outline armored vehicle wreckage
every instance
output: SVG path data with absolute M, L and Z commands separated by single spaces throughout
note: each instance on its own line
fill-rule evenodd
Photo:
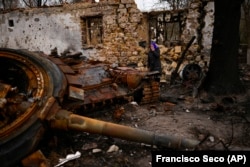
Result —
M 175 148 L 193 148 L 197 146 L 199 142 L 195 140 L 178 138 L 174 136 L 160 135 L 144 130 L 98 120 L 74 114 L 72 111 L 77 110 L 84 110 L 118 102 L 122 100 L 128 100 L 131 98 L 139 103 L 149 103 L 158 100 L 159 94 L 159 83 L 154 79 L 158 72 L 143 72 L 130 67 L 120 67 L 112 68 L 107 64 L 84 63 L 78 55 L 62 57 L 53 56 L 49 56 L 39 52 L 32 52 L 24 50 L 18 50 L 5 48 L 1 48 L 0 51 L 0 161 L 2 167 L 6 167 L 13 166 L 35 150 L 44 133 L 50 129 L 70 130 L 101 134 L 132 141 Z

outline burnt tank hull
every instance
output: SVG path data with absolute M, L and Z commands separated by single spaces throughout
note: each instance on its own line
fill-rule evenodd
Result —
M 128 101 L 132 99 L 137 98 L 139 102 L 144 103 L 154 102 L 158 100 L 159 92 L 159 84 L 155 79 L 156 73 L 143 72 L 129 67 L 110 68 L 108 64 L 87 64 L 82 61 L 80 57 L 65 57 L 49 56 L 39 52 L 31 52 L 24 50 L 18 50 L 3 48 L 0 49 L 0 153 L 1 166 L 5 167 L 14 166 L 29 154 L 35 150 L 42 137 L 50 128 L 66 130 L 83 131 L 116 137 L 137 142 L 141 142 L 175 148 L 194 148 L 199 141 L 183 139 L 171 136 L 157 135 L 151 132 L 88 118 L 80 115 L 76 115 L 71 112 L 77 109 L 86 110 L 107 104 L 115 102 L 120 99 Z M 141 92 L 138 99 L 138 92 Z

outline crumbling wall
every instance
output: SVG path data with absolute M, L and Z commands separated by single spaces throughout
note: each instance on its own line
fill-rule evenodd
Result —
M 201 33 L 202 33 L 202 48 L 201 52 L 206 55 L 210 55 L 210 53 L 212 45 L 213 30 L 214 16 L 214 2 L 207 2 L 206 6 L 204 6 L 204 8 L 205 16 L 203 20 L 204 24 L 203 28 Z
M 196 36 L 196 40 L 195 42 L 201 46 L 200 50 L 204 50 L 200 52 L 203 52 L 208 53 L 208 52 L 211 48 L 211 44 L 213 31 L 214 15 L 214 1 L 212 0 L 195 0 L 197 1 L 192 1 L 188 10 L 185 29 L 184 30 L 182 34 L 182 39 L 184 43 L 186 43 L 190 40 L 192 36 Z
M 42 51 L 49 55 L 55 47 L 59 55 L 69 51 L 77 52 L 80 51 L 89 59 L 97 61 L 106 61 L 117 64 L 127 64 L 130 62 L 139 62 L 138 58 L 143 50 L 138 46 L 138 42 L 142 40 L 147 40 L 143 34 L 148 31 L 145 22 L 142 22 L 144 16 L 137 8 L 134 0 L 102 0 L 98 3 L 89 2 L 73 4 L 68 4 L 58 7 L 23 9 L 10 12 L 1 15 L 0 18 L 1 33 L 0 42 L 0 47 L 8 47 L 18 49 L 27 49 L 33 51 Z M 102 42 L 96 45 L 95 46 L 83 43 L 83 38 L 86 34 L 83 33 L 83 23 L 81 19 L 94 17 L 95 16 L 100 16 L 102 20 Z
M 81 50 L 81 41 L 80 16 L 79 18 L 80 11 L 76 11 L 73 7 L 64 6 L 62 7 L 40 8 L 18 10 L 3 14 L 1 14 L 0 19 L 1 30 L 0 47 L 8 47 L 16 49 L 27 49 L 33 51 L 42 51 L 49 55 L 52 49 L 57 48 L 59 54 L 63 52 L 64 50 L 69 48 L 73 50 Z M 81 6 L 81 11 L 88 7 L 88 5 L 84 6 Z
M 200 65 L 203 69 L 207 69 L 209 65 L 210 57 L 210 52 L 212 45 L 213 28 L 214 18 L 214 1 L 212 0 L 197 0 L 191 2 L 191 5 L 188 11 L 186 22 L 186 25 L 182 34 L 182 40 L 185 44 L 186 43 L 193 37 L 191 36 L 196 36 L 196 39 L 193 44 L 190 48 L 189 50 L 191 51 L 187 57 L 188 63 L 196 63 Z
M 208 68 L 210 59 L 210 52 L 212 44 L 213 27 L 214 17 L 214 2 L 205 0 L 197 0 L 191 2 L 190 6 L 185 14 L 185 23 L 181 33 L 181 37 L 179 43 L 174 44 L 169 46 L 167 45 L 160 45 L 161 55 L 161 59 L 163 70 L 162 82 L 166 82 L 166 80 L 176 68 L 182 54 L 187 44 L 192 38 L 194 36 L 196 37 L 195 40 L 188 50 L 183 61 L 179 70 L 180 71 L 188 64 L 194 63 L 199 65 L 205 72 Z
M 1 35 L 0 40 L 0 47 L 8 47 L 18 49 L 27 49 L 33 51 L 42 51 L 47 54 L 50 54 L 52 50 L 57 51 L 58 55 L 62 55 L 68 52 L 81 52 L 89 60 L 96 61 L 109 62 L 115 65 L 127 65 L 133 63 L 142 68 L 146 66 L 147 58 L 147 51 L 148 47 L 140 47 L 139 43 L 144 41 L 149 42 L 150 38 L 149 18 L 148 17 L 150 13 L 143 13 L 138 10 L 134 0 L 100 0 L 99 4 L 92 1 L 85 1 L 84 3 L 66 4 L 62 6 L 56 7 L 26 9 L 22 9 L 2 14 L 0 18 Z M 191 7 L 186 12 L 184 27 L 181 36 L 181 42 L 174 46 L 167 46 L 160 42 L 164 77 L 169 74 L 174 70 L 182 52 L 185 46 L 192 36 L 196 36 L 196 40 L 190 48 L 184 61 L 183 65 L 190 63 L 196 63 L 205 68 L 208 66 L 212 38 L 213 22 L 213 1 L 205 0 L 197 0 L 191 3 Z M 97 22 L 92 22 L 93 19 L 97 19 Z

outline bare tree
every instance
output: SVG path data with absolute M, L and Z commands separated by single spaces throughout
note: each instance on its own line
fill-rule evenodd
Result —
M 26 6 L 31 8 L 32 7 L 41 7 L 46 5 L 47 1 L 48 0 L 22 0 Z
M 160 3 L 165 2 L 167 2 L 169 5 L 171 9 L 175 10 L 185 8 L 187 8 L 189 3 L 190 3 L 190 0 L 159 0 Z
M 32 8 L 30 7 L 34 7 L 33 6 L 32 0 L 22 0 L 26 6 Z
M 0 1 L 3 7 L 3 10 L 7 9 L 6 8 L 5 0 L 2 0 Z
M 37 6 L 40 7 L 42 6 L 42 0 L 37 0 Z
M 223 95 L 235 93 L 241 93 L 245 91 L 239 77 L 238 51 L 240 39 L 239 34 L 239 29 L 241 14 L 241 5 L 244 0 L 215 0 L 215 16 L 213 36 L 213 41 L 212 45 L 211 54 L 210 64 L 207 77 L 205 83 L 205 87 L 208 92 L 219 95 Z
M 17 8 L 19 3 L 19 0 L 1 0 L 0 3 L 2 4 L 3 8 L 3 10 L 7 10 Z

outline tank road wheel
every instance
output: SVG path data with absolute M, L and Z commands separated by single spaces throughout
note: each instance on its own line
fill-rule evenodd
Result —
M 45 129 L 41 121 L 37 116 L 42 110 L 49 98 L 53 96 L 59 98 L 61 97 L 66 87 L 66 81 L 64 76 L 60 70 L 53 63 L 39 55 L 40 54 L 21 50 L 16 50 L 4 48 L 0 48 L 0 157 L 1 167 L 12 167 L 16 165 L 25 157 L 33 151 L 41 138 Z
M 201 67 L 197 64 L 187 64 L 183 69 L 180 74 L 180 77 L 185 81 L 196 81 L 200 79 L 202 75 L 202 71 Z

